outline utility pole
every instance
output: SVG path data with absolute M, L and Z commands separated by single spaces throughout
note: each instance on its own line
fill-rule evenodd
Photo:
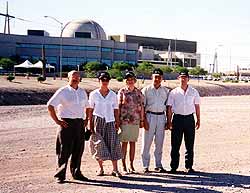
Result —
M 42 71 L 42 76 L 45 80 L 46 78 L 46 64 L 45 51 L 45 47 L 46 46 L 42 45 L 42 64 L 43 62 Z

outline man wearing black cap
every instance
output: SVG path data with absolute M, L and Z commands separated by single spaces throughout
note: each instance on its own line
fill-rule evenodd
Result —
M 163 73 L 161 69 L 154 69 L 152 76 L 153 83 L 150 85 L 142 89 L 142 92 L 144 96 L 145 113 L 144 126 L 142 141 L 142 161 L 144 170 L 144 174 L 145 173 L 149 172 L 150 156 L 150 148 L 154 138 L 155 144 L 155 149 L 154 153 L 155 159 L 155 171 L 163 173 L 167 171 L 162 167 L 162 155 L 163 143 L 165 134 L 166 116 L 166 111 L 167 107 L 166 107 L 169 91 L 166 87 L 160 86 L 163 79 Z
M 195 129 L 199 129 L 200 125 L 200 97 L 198 91 L 194 88 L 187 84 L 189 80 L 189 75 L 187 71 L 184 72 L 180 72 L 178 78 L 180 82 L 180 86 L 172 90 L 170 93 L 167 105 L 168 105 L 168 123 L 167 125 L 168 129 L 171 129 L 171 164 L 170 162 L 171 169 L 170 173 L 175 173 L 179 165 L 179 159 L 180 155 L 179 152 L 182 140 L 184 134 L 184 140 L 186 148 L 185 159 L 185 164 L 186 172 L 190 173 L 194 172 L 193 168 L 193 164 L 194 150 L 193 152 L 194 145 L 195 133 Z M 193 114 L 195 113 L 196 115 L 196 123 Z

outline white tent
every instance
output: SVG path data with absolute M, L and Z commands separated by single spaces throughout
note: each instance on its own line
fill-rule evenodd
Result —
M 43 64 L 42 61 L 38 61 L 38 62 L 34 64 L 31 68 L 43 68 Z M 46 68 L 53 69 L 55 69 L 55 67 L 49 64 L 46 64 Z
M 27 60 L 21 64 L 17 65 L 14 65 L 14 68 L 32 68 L 30 67 L 35 66 L 30 62 L 28 61 L 30 60 Z

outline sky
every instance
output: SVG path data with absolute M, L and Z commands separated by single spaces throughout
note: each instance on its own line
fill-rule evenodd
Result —
M 241 67 L 250 67 L 250 1 L 248 0 L 185 0 L 155 0 L 151 1 L 147 0 L 66 0 L 44 0 L 40 1 L 32 0 L 8 0 L 9 4 L 9 14 L 29 21 L 23 21 L 15 19 L 11 19 L 11 34 L 27 34 L 27 29 L 42 29 L 48 31 L 51 36 L 59 36 L 60 32 L 60 25 L 51 19 L 43 17 L 46 15 L 52 16 L 64 24 L 72 20 L 79 19 L 91 19 L 100 24 L 108 35 L 121 34 L 126 34 L 184 40 L 197 41 L 197 53 L 201 53 L 201 66 L 208 70 L 210 65 L 213 61 L 216 50 L 218 57 L 217 62 L 219 67 L 219 71 L 235 70 L 237 65 Z M 6 0 L 0 0 L 0 13 L 6 13 Z M 4 25 L 4 17 L 0 17 L 0 32 L 3 33 Z

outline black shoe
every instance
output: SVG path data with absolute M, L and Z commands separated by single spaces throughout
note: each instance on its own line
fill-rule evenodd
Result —
M 148 168 L 144 168 L 143 171 L 143 173 L 149 173 L 149 169 Z
M 80 173 L 80 174 L 75 175 L 72 177 L 76 180 L 83 181 L 89 181 L 89 179 L 88 178 L 84 176 Z
M 154 169 L 156 170 L 154 171 L 161 173 L 167 173 L 167 171 L 162 167 L 158 167 Z
M 65 178 L 56 178 L 56 182 L 60 184 L 64 183 L 65 182 Z
M 173 174 L 177 174 L 177 173 L 176 169 L 172 169 L 166 173 Z
M 186 168 L 185 171 L 185 173 L 190 174 L 196 173 L 194 172 L 196 171 L 192 168 Z

